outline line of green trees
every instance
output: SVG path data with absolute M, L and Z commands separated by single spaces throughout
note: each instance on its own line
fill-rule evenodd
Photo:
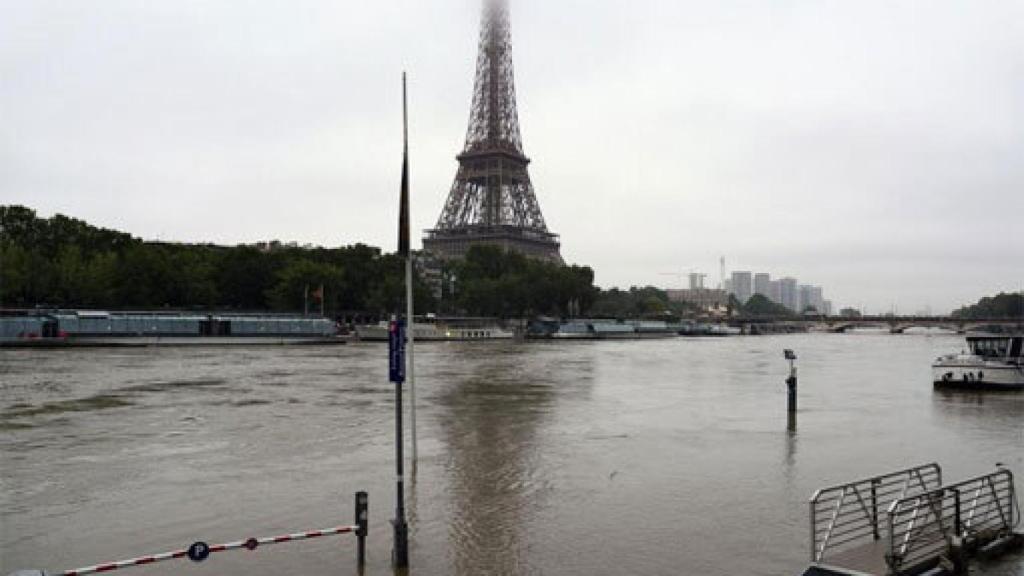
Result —
M 984 297 L 976 304 L 964 307 L 952 313 L 953 317 L 969 319 L 975 319 L 1024 318 L 1024 292 L 1019 293 L 1001 293 L 993 297 Z
M 363 244 L 338 248 L 306 247 L 276 242 L 230 247 L 225 246 L 147 242 L 121 232 L 94 227 L 83 221 L 61 215 L 42 219 L 32 210 L 22 206 L 0 206 L 0 306 L 11 308 L 44 306 L 114 309 L 227 309 L 245 311 L 301 311 L 307 303 L 311 311 L 319 311 L 320 302 L 314 298 L 322 285 L 325 312 L 333 316 L 382 316 L 404 307 L 404 261 L 397 256 Z M 504 317 L 581 314 L 590 309 L 600 292 L 593 284 L 594 272 L 588 267 L 557 265 L 527 258 L 495 247 L 474 247 L 464 260 L 444 266 L 439 286 L 430 286 L 418 273 L 414 287 L 417 311 Z
M 306 247 L 276 241 L 254 245 L 229 246 L 148 242 L 122 232 L 100 228 L 61 214 L 45 219 L 24 206 L 0 206 L 0 306 L 11 308 L 52 307 L 118 309 L 213 309 L 292 312 L 304 310 L 319 311 L 320 303 L 314 296 L 322 285 L 325 312 L 332 316 L 382 316 L 404 307 L 404 262 L 399 256 L 362 244 L 338 248 Z M 585 266 L 564 266 L 529 258 L 495 247 L 475 246 L 462 261 L 445 264 L 430 284 L 418 273 L 414 287 L 417 311 L 492 317 L 585 316 L 612 318 L 679 318 L 698 313 L 690 304 L 670 301 L 666 292 L 652 286 L 602 290 L 594 286 L 594 270 Z M 733 300 L 731 309 L 754 315 L 785 316 L 789 311 L 757 295 L 744 306 Z M 980 316 L 994 316 L 990 309 L 1018 311 L 1020 295 L 1002 295 L 979 303 Z
M 0 306 L 11 307 L 57 306 L 114 309 L 228 309 L 250 311 L 301 311 L 307 301 L 311 310 L 318 310 L 321 304 L 310 295 L 323 285 L 324 309 L 332 315 L 355 313 L 381 314 L 398 309 L 404 300 L 404 260 L 363 244 L 339 248 L 302 247 L 275 242 L 234 247 L 147 242 L 121 232 L 94 227 L 82 221 L 59 214 L 49 219 L 39 218 L 33 210 L 22 206 L 0 206 Z M 436 305 L 431 292 L 421 280 L 415 284 L 418 309 L 430 309 Z
M 668 319 L 682 317 L 693 313 L 694 309 L 689 303 L 670 301 L 667 291 L 651 286 L 645 287 L 632 287 L 628 290 L 613 288 L 599 293 L 595 301 L 591 314 L 596 317 L 611 318 L 655 318 Z

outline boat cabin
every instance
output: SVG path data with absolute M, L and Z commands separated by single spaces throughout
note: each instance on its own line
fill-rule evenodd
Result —
M 1024 354 L 1021 347 L 1024 346 L 1024 336 L 974 336 L 967 338 L 968 345 L 972 354 L 978 356 L 991 359 L 1010 359 L 1021 358 Z

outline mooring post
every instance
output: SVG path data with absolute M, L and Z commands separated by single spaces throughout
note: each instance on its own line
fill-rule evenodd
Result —
M 361 567 L 365 566 L 365 545 L 369 527 L 368 518 L 368 493 L 361 491 L 356 493 L 355 498 L 355 521 L 357 528 L 356 534 L 358 539 L 357 550 L 357 565 Z
M 788 410 L 789 414 L 795 414 L 797 411 L 797 370 L 795 363 L 797 358 L 794 352 L 790 348 L 783 351 L 785 359 L 789 361 L 790 367 L 790 374 L 786 381 L 788 392 Z

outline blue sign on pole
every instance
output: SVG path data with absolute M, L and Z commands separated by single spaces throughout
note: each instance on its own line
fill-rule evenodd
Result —
M 390 381 L 397 384 L 402 384 L 405 380 L 405 322 L 401 320 L 396 321 L 394 320 L 389 323 L 389 373 Z

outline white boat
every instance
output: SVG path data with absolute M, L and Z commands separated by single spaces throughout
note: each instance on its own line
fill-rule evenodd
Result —
M 505 327 L 495 320 L 486 318 L 437 318 L 429 317 L 417 319 L 413 326 L 413 336 L 416 341 L 425 342 L 492 340 L 510 340 L 515 338 L 515 332 Z M 389 337 L 389 322 L 383 321 L 377 324 L 360 326 L 356 328 L 356 334 L 361 341 L 369 341 L 374 342 L 387 341 Z
M 550 338 L 562 340 L 581 340 L 596 339 L 597 336 L 589 322 L 583 321 L 569 321 L 559 325 L 556 331 L 550 334 Z
M 589 323 L 597 339 L 635 339 L 638 337 L 636 329 L 632 324 L 622 323 L 611 320 L 594 320 Z
M 1021 348 L 1024 343 L 1024 336 L 980 335 L 967 337 L 969 350 L 962 353 L 943 356 L 937 359 L 933 365 L 933 380 L 935 388 L 952 388 L 990 390 L 1024 390 L 1024 353 Z
M 729 326 L 725 324 L 711 325 L 708 330 L 708 335 L 713 336 L 737 336 L 742 334 L 742 330 L 740 328 Z
M 671 327 L 663 321 L 621 321 L 606 319 L 576 319 L 563 322 L 547 321 L 536 324 L 531 328 L 530 338 L 537 338 L 561 340 L 616 340 L 637 339 L 672 338 L 677 335 L 678 327 Z

